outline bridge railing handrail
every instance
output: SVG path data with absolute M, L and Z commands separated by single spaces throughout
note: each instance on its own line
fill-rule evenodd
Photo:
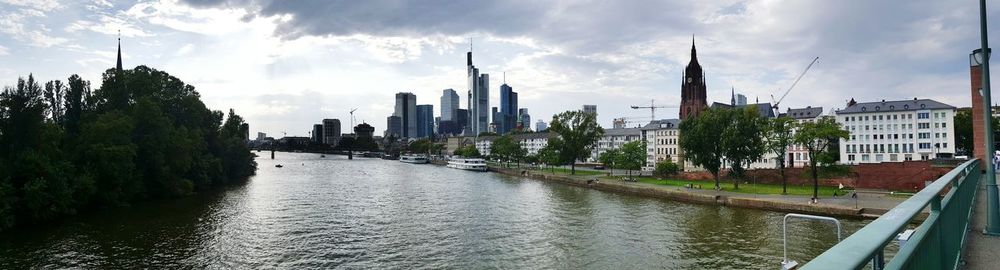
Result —
M 962 164 L 936 180 L 917 193 L 806 264 L 801 269 L 859 269 L 871 262 L 874 269 L 882 269 L 886 266 L 890 269 L 900 269 L 918 266 L 912 262 L 918 261 L 920 266 L 932 269 L 954 268 L 957 264 L 962 242 L 964 241 L 977 185 L 981 174 L 977 169 L 980 163 L 978 159 L 973 159 Z M 893 258 L 888 265 L 884 265 L 883 248 L 905 229 L 912 219 L 921 213 L 927 206 L 931 207 L 930 215 L 917 228 L 907 243 Z M 943 198 L 938 194 L 950 188 Z

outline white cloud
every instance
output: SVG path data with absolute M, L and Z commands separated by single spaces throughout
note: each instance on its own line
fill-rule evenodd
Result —
M 47 12 L 52 11 L 58 9 L 62 6 L 57 0 L 0 0 L 0 3 L 27 8 L 34 9 Z
M 0 56 L 10 55 L 9 54 L 9 49 L 3 46 L 0 46 Z
M 143 30 L 134 24 L 118 18 L 106 15 L 102 15 L 99 19 L 99 22 L 80 20 L 72 23 L 64 29 L 68 32 L 74 32 L 84 30 L 105 34 L 112 35 L 120 34 L 125 37 L 148 37 L 154 35 Z

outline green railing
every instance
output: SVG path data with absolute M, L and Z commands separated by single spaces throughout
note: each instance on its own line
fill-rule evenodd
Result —
M 868 265 L 875 269 L 954 269 L 959 266 L 961 251 L 966 235 L 981 173 L 979 169 L 980 162 L 975 159 L 962 164 L 935 181 L 913 196 L 806 264 L 802 269 L 859 269 Z M 912 219 L 921 213 L 926 207 L 930 207 L 930 212 L 926 220 L 920 223 L 908 240 L 891 260 L 886 264 L 883 249 L 895 239 L 899 233 L 905 230 Z

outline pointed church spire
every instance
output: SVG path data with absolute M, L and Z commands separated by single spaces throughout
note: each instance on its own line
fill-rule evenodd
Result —
M 695 40 L 695 36 L 696 35 L 692 34 L 692 40 L 691 57 L 691 61 L 693 62 L 697 62 L 696 57 L 696 51 Z
M 123 69 L 122 65 L 121 46 L 121 34 L 119 29 L 118 34 L 118 43 L 117 58 L 117 62 L 116 71 L 121 73 Z

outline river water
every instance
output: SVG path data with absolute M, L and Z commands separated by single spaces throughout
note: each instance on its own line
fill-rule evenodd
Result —
M 189 198 L 138 204 L 128 207 L 89 212 L 48 225 L 7 231 L 0 235 L 0 269 L 23 268 L 212 268 L 216 269 L 271 268 L 299 269 L 304 268 L 382 269 L 396 268 L 505 269 L 766 269 L 777 269 L 782 257 L 781 219 L 784 213 L 690 204 L 599 191 L 491 173 L 467 172 L 438 166 L 406 164 L 395 161 L 334 156 L 322 158 L 315 154 L 278 153 L 275 160 L 259 157 L 260 171 L 247 184 Z M 800 262 L 816 256 L 836 241 L 833 225 L 791 221 L 789 255 Z M 847 236 L 868 221 L 842 220 Z

